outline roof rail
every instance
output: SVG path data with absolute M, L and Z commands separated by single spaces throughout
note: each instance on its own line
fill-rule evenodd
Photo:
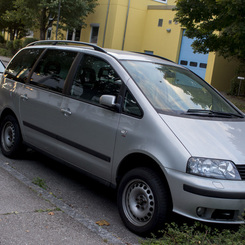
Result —
M 168 61 L 174 63 L 175 63 L 175 62 L 171 60 L 161 56 L 148 53 L 140 52 L 133 52 L 136 53 L 141 54 L 154 57 L 162 59 L 166 61 Z
M 26 46 L 33 46 L 41 44 L 46 44 L 57 45 L 58 43 L 62 43 L 66 44 L 70 43 L 71 44 L 78 44 L 86 46 L 93 47 L 94 49 L 94 50 L 106 53 L 106 51 L 102 48 L 98 46 L 95 44 L 83 42 L 76 41 L 62 40 L 39 40 L 41 41 L 36 41 L 29 44 Z

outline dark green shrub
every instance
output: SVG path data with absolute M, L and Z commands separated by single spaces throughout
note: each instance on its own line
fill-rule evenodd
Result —
M 3 44 L 5 43 L 4 37 L 1 35 L 0 36 L 0 43 Z
M 28 44 L 34 42 L 34 41 L 38 41 L 38 39 L 32 38 L 25 38 L 23 42 L 23 47 L 27 46 Z
M 13 40 L 15 41 L 7 41 L 6 46 L 6 48 L 10 51 L 11 55 L 14 55 L 18 50 L 22 48 L 22 40 L 18 39 Z
M 233 78 L 231 81 L 231 88 L 228 94 L 231 95 L 237 95 L 238 93 L 239 86 L 239 82 L 237 78 Z
M 245 64 L 243 63 L 242 63 L 237 67 L 235 75 L 232 79 L 231 82 L 231 88 L 228 94 L 231 95 L 237 96 L 239 92 L 240 95 L 245 93 L 245 89 L 241 86 L 240 91 L 239 90 L 239 86 L 240 82 L 238 78 L 239 77 L 244 77 L 245 75 Z M 242 86 L 244 82 L 242 82 L 241 84 Z
M 12 52 L 11 51 L 6 49 L 7 48 L 0 48 L 0 56 L 12 57 Z
M 240 225 L 236 231 L 231 229 L 213 229 L 210 227 L 203 225 L 198 222 L 196 222 L 193 226 L 189 226 L 185 224 L 180 227 L 174 223 L 168 224 L 165 230 L 161 231 L 161 237 L 159 238 L 154 237 L 141 242 L 142 245 L 183 245 L 181 244 L 190 245 L 194 244 L 211 245 L 245 245 L 245 225 Z
M 12 51 L 13 49 L 13 41 L 7 41 L 6 46 L 7 49 Z
M 22 47 L 22 42 L 23 44 L 22 40 L 18 39 L 15 39 L 13 42 L 13 48 L 16 53 L 19 49 L 23 48 Z

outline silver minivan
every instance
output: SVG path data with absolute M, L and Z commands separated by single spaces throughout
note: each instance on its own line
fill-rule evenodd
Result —
M 11 158 L 19 156 L 24 150 L 24 146 L 28 146 L 60 161 L 73 166 L 101 182 L 117 189 L 119 213 L 126 227 L 137 234 L 144 235 L 161 229 L 169 219 L 172 211 L 199 221 L 238 224 L 244 222 L 242 217 L 245 205 L 245 115 L 207 83 L 189 70 L 163 58 L 145 54 L 103 49 L 95 45 L 75 42 L 57 41 L 43 41 L 33 43 L 18 52 L 8 65 L 0 83 L 0 133 L 2 154 Z

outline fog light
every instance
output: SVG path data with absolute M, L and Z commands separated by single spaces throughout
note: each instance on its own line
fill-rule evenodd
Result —
M 212 219 L 219 220 L 233 220 L 233 218 L 234 220 L 235 210 L 222 210 L 216 209 L 213 213 L 211 217 Z
M 197 215 L 200 217 L 202 217 L 204 214 L 206 210 L 206 209 L 202 207 L 198 207 L 196 210 Z

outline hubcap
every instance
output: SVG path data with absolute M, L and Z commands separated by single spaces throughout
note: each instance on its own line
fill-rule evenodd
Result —
M 2 143 L 2 147 L 3 147 L 5 151 L 10 151 L 14 144 L 15 140 L 15 132 L 13 124 L 10 122 L 8 122 L 4 125 L 1 138 Z
M 124 212 L 129 220 L 135 225 L 140 226 L 146 225 L 151 219 L 154 213 L 155 209 L 155 203 L 154 196 L 151 189 L 144 181 L 140 180 L 132 180 L 126 187 L 123 196 L 123 206 Z

